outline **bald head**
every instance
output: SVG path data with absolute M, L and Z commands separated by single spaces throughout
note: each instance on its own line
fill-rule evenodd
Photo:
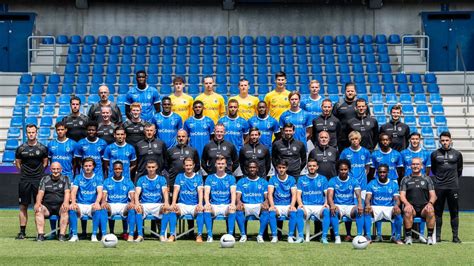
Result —
M 105 85 L 103 85 L 99 87 L 99 89 L 98 93 L 100 97 L 100 100 L 103 102 L 107 102 L 108 100 L 108 98 L 110 94 L 109 88 Z
M 53 177 L 59 177 L 61 173 L 62 169 L 62 167 L 59 162 L 53 162 L 50 167 L 50 171 L 51 171 Z
M 326 131 L 321 131 L 318 136 L 318 140 L 319 144 L 323 146 L 327 146 L 329 143 L 330 137 L 328 132 Z
M 187 131 L 183 130 L 185 129 L 180 129 L 179 131 L 178 129 L 177 136 L 177 140 L 178 144 L 183 145 L 187 144 L 188 142 L 188 135 Z

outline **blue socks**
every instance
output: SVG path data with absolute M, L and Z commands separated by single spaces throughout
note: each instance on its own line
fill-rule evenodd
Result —
M 107 232 L 107 230 L 108 214 L 107 210 L 103 209 L 95 212 L 99 212 L 100 222 L 100 229 L 103 236 L 105 236 Z
M 363 235 L 364 223 L 364 214 L 360 215 L 357 213 L 356 212 L 355 217 L 357 230 L 357 234 L 358 236 L 362 236 Z
M 97 235 L 97 230 L 98 232 L 99 227 L 102 217 L 101 217 L 103 214 L 102 210 L 97 210 L 92 213 L 92 235 Z
M 330 223 L 334 231 L 334 235 L 337 236 L 339 236 L 339 212 L 335 212 L 335 214 L 334 215 L 330 217 Z
M 139 213 L 137 213 L 135 217 L 138 234 L 138 235 L 143 237 L 143 214 Z
M 400 240 L 401 238 L 401 233 L 402 229 L 403 219 L 401 214 L 400 214 L 396 216 L 395 215 L 393 225 L 395 230 L 394 231 L 394 236 L 396 240 Z M 422 226 L 421 223 L 420 226 Z
M 77 218 L 77 212 L 73 210 L 70 210 L 69 213 L 69 219 L 70 229 L 71 231 L 73 236 L 77 235 L 77 225 L 78 223 Z
M 305 237 L 304 236 L 304 229 L 305 223 L 304 214 L 304 210 L 300 208 L 300 209 L 297 210 L 296 215 L 296 225 L 298 233 L 298 237 L 301 238 Z
M 326 209 L 323 209 L 322 228 L 322 237 L 327 239 L 327 235 L 329 228 L 331 220 L 330 219 L 330 212 L 328 208 L 324 208 Z
M 197 215 L 196 219 L 197 225 L 198 235 L 201 236 L 202 234 L 204 223 L 204 216 L 203 218 L 204 214 L 201 212 L 199 213 L 197 213 Z
M 128 211 L 127 219 L 128 227 L 128 231 L 133 237 L 135 227 L 136 219 L 136 211 L 133 209 L 132 209 Z
M 277 224 L 276 215 L 276 211 L 269 211 L 269 222 L 272 235 L 273 236 L 277 236 Z
M 376 230 L 377 236 L 382 236 L 382 222 L 379 221 L 375 223 L 376 225 Z
M 245 235 L 246 235 L 245 224 L 245 216 L 243 211 L 237 211 L 236 214 L 236 218 L 238 226 L 242 236 Z M 229 222 L 230 224 L 230 221 Z
M 175 235 L 176 233 L 177 214 L 173 212 L 172 212 L 168 214 L 169 219 L 169 223 L 170 235 Z
M 371 238 L 372 218 L 371 214 L 364 214 L 364 229 L 366 233 L 368 239 L 371 240 Z
M 296 211 L 290 211 L 289 214 L 289 221 L 288 225 L 289 229 L 288 236 L 290 237 L 294 237 L 294 232 L 296 228 Z
M 165 236 L 166 231 L 169 219 L 169 214 L 167 213 L 163 213 L 162 215 L 161 228 L 160 232 L 160 236 Z
M 232 234 L 234 234 L 236 218 L 236 213 L 229 213 L 228 216 L 227 220 L 228 222 L 228 234 L 234 235 Z
M 257 235 L 263 236 L 264 232 L 266 229 L 268 224 L 269 216 L 269 212 L 267 211 L 262 211 L 260 214 L 260 223 L 259 234 Z
M 206 226 L 208 237 L 212 237 L 213 236 L 212 229 L 213 226 L 212 215 L 210 212 L 204 212 L 203 216 L 204 218 L 204 222 Z

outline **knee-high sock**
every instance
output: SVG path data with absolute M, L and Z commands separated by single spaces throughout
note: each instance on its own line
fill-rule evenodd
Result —
M 289 229 L 288 236 L 294 237 L 295 233 L 294 234 L 296 227 L 296 211 L 290 211 L 289 214 L 289 221 L 288 225 Z
M 204 222 L 204 218 L 203 215 L 205 215 L 201 212 L 199 213 L 197 213 L 196 222 L 197 220 L 197 225 L 198 235 L 201 236 L 202 234 Z
M 268 223 L 269 215 L 268 211 L 262 211 L 260 215 L 260 222 L 259 235 L 262 236 L 263 236 L 265 230 L 266 230 Z
M 327 236 L 330 224 L 330 213 L 329 209 L 325 208 L 323 211 L 322 226 L 322 236 L 323 238 L 327 238 Z
M 135 218 L 138 234 L 138 235 L 143 237 L 143 214 L 139 213 L 138 213 L 135 215 L 136 219 Z
M 170 235 L 174 236 L 175 234 L 176 236 L 176 229 L 177 217 L 176 213 L 172 212 L 168 214 L 169 216 L 169 221 Z
M 77 235 L 77 212 L 73 210 L 70 210 L 69 213 L 69 219 L 70 229 L 72 233 L 72 235 Z
M 394 236 L 396 240 L 400 240 L 401 239 L 401 235 L 403 222 L 403 218 L 401 214 L 399 214 L 394 217 L 394 223 L 393 221 L 395 231 L 395 235 Z
M 382 222 L 379 221 L 375 223 L 376 225 L 376 230 L 377 236 L 381 236 L 382 234 Z
M 160 232 L 160 236 L 165 236 L 169 220 L 169 213 L 164 213 L 162 214 L 161 227 Z
M 345 225 L 346 230 L 347 234 L 347 235 L 351 235 L 351 233 L 352 221 L 349 221 L 344 223 Z
M 115 220 L 111 219 L 109 222 L 109 232 L 112 234 L 114 234 L 115 222 Z
M 87 232 L 87 220 L 80 220 L 81 222 L 81 231 L 83 235 L 84 233 L 84 236 Z
M 210 212 L 204 212 L 203 216 L 204 220 L 204 222 L 206 226 L 208 237 L 212 237 L 213 236 L 212 229 L 213 226 L 212 215 Z
M 368 239 L 371 240 L 371 238 L 372 218 L 371 214 L 364 214 L 364 229 Z
M 229 234 L 233 235 L 235 230 L 236 215 L 235 211 L 234 213 L 230 213 L 229 212 L 227 221 L 228 223 L 228 234 Z
M 101 221 L 102 211 L 100 210 L 96 210 L 92 215 L 92 235 L 97 235 L 97 232 Z
M 364 214 L 360 215 L 356 213 L 356 218 L 355 216 L 357 230 L 357 234 L 358 236 L 362 236 L 363 235 L 364 223 Z
M 239 229 L 241 233 L 241 235 L 246 235 L 245 222 L 245 216 L 243 211 L 237 211 L 236 214 L 236 218 Z
M 301 238 L 305 237 L 304 236 L 304 228 L 305 224 L 304 213 L 303 209 L 298 209 L 296 213 L 296 225 L 298 233 L 298 237 Z
M 127 220 L 128 226 L 128 230 L 129 234 L 133 236 L 135 228 L 136 215 L 136 211 L 133 209 L 132 209 L 128 211 Z
M 330 217 L 330 221 L 331 225 L 333 228 L 334 234 L 335 236 L 339 236 L 339 213 L 337 212 L 332 216 Z
M 56 229 L 57 227 L 57 221 L 51 221 L 50 219 L 50 226 L 52 231 Z
M 103 209 L 105 210 L 100 210 L 101 214 L 100 215 L 100 229 L 103 236 L 106 234 L 107 230 L 108 214 L 107 210 Z
M 128 221 L 129 220 L 125 219 L 123 220 L 122 221 L 122 231 L 123 233 L 127 233 L 129 232 L 128 227 Z
M 277 236 L 278 232 L 277 230 L 277 226 L 276 211 L 269 211 L 269 222 L 272 235 L 273 236 Z

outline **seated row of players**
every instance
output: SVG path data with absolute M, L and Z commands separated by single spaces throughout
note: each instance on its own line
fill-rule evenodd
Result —
M 165 177 L 156 174 L 158 164 L 154 161 L 147 161 L 147 175 L 140 177 L 135 188 L 131 180 L 123 177 L 123 164 L 119 161 L 114 162 L 114 175 L 104 181 L 94 173 L 95 161 L 91 158 L 85 158 L 83 164 L 83 171 L 74 181 L 71 188 L 67 177 L 60 174 L 61 168 L 59 162 L 51 165 L 52 173 L 41 180 L 40 187 L 35 206 L 38 240 L 44 241 L 44 218 L 53 215 L 60 215 L 60 228 L 59 241 L 65 241 L 66 226 L 69 218 L 71 237 L 69 241 L 74 242 L 79 240 L 77 233 L 77 218 L 92 217 L 93 226 L 91 240 L 96 242 L 98 230 L 105 236 L 108 218 L 118 215 L 127 219 L 129 232 L 134 232 L 136 224 L 138 235 L 135 240 L 132 233 L 127 241 L 143 242 L 143 219 L 149 215 L 162 219 L 160 235 L 161 241 L 175 241 L 177 217 L 185 215 L 194 217 L 197 222 L 197 242 L 202 242 L 203 226 L 207 227 L 207 242 L 213 242 L 213 218 L 219 216 L 228 218 L 228 234 L 233 234 L 236 220 L 241 233 L 240 242 L 247 242 L 245 223 L 246 217 L 252 216 L 259 219 L 260 225 L 257 242 L 263 243 L 263 233 L 269 223 L 272 234 L 271 243 L 277 243 L 277 217 L 289 218 L 288 242 L 303 243 L 304 223 L 312 217 L 322 221 L 322 244 L 328 244 L 327 235 L 330 224 L 334 231 L 336 245 L 342 242 L 339 233 L 339 221 L 343 216 L 356 220 L 358 235 L 362 235 L 365 228 L 367 238 L 371 239 L 371 228 L 373 221 L 389 220 L 394 223 L 394 241 L 400 244 L 402 222 L 401 211 L 401 203 L 403 203 L 406 234 L 405 243 L 411 244 L 411 228 L 414 217 L 424 217 L 428 223 L 428 244 L 433 244 L 434 214 L 433 204 L 436 199 L 431 178 L 421 175 L 422 161 L 416 157 L 412 162 L 412 174 L 402 180 L 400 195 L 397 183 L 388 179 L 388 166 L 383 164 L 378 167 L 379 177 L 368 184 L 364 210 L 359 183 L 350 175 L 351 163 L 347 160 L 339 160 L 338 165 L 338 175 L 327 181 L 327 177 L 317 174 L 318 162 L 311 158 L 308 163 L 308 174 L 297 179 L 287 174 L 288 162 L 282 161 L 277 164 L 277 174 L 268 181 L 258 176 L 258 162 L 251 160 L 247 165 L 248 175 L 236 182 L 235 177 L 226 173 L 226 159 L 219 155 L 216 161 L 217 173 L 208 176 L 204 184 L 202 176 L 194 172 L 194 160 L 188 157 L 183 160 L 185 171 L 177 176 L 171 203 L 168 198 L 168 188 Z M 170 238 L 166 240 L 166 231 L 169 223 Z M 295 241 L 295 229 L 299 232 Z

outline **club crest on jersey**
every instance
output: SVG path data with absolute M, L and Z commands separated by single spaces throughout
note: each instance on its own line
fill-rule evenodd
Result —
M 157 143 L 153 144 L 153 148 L 157 148 L 159 146 L 156 144 Z
M 160 184 L 156 184 L 155 188 L 156 187 L 158 189 L 162 186 Z
M 328 152 L 328 156 L 332 156 L 332 152 Z
M 59 184 L 58 187 L 61 189 L 63 186 L 63 184 Z
M 367 121 L 366 124 L 368 127 L 370 125 L 370 121 Z
M 216 98 L 214 101 L 214 103 L 217 103 L 218 102 Z
M 387 191 L 390 193 L 392 193 L 393 190 L 391 188 Z
M 421 181 L 421 184 L 422 186 L 425 185 L 425 181 Z
M 453 155 L 451 154 L 447 156 L 450 158 L 448 159 L 453 159 Z
M 109 132 L 111 134 L 113 134 L 114 130 L 115 129 L 110 129 Z
M 144 127 L 142 125 L 139 129 L 141 130 L 139 131 L 143 131 L 144 129 Z
M 391 158 L 391 161 L 392 163 L 395 162 L 395 158 Z
M 329 123 L 331 127 L 332 125 L 333 127 L 334 123 L 332 121 Z
M 197 187 L 198 185 L 195 181 L 193 184 L 194 187 Z
M 295 146 L 293 147 L 292 148 L 293 151 L 297 151 L 297 149 Z
M 400 127 L 398 127 L 398 131 L 402 131 L 402 128 Z
M 259 149 L 258 148 L 257 153 L 261 154 L 263 152 L 261 151 L 263 150 Z
M 353 189 L 352 185 L 349 185 L 349 189 L 352 190 Z
M 187 149 L 185 152 L 186 155 L 189 155 L 189 151 Z
M 66 147 L 66 152 L 70 152 L 70 147 Z
M 361 157 L 362 160 L 365 160 L 365 156 L 363 154 Z
M 40 151 L 38 149 L 35 153 L 37 154 L 35 155 L 39 155 L 40 153 Z
M 222 150 L 226 151 L 227 149 L 227 147 L 225 146 L 221 148 L 223 149 Z
M 54 151 L 58 148 L 55 146 L 51 146 L 51 150 Z
M 147 99 L 150 100 L 151 99 L 151 95 L 147 95 Z
M 257 188 L 260 189 L 263 187 L 260 185 L 258 185 Z

